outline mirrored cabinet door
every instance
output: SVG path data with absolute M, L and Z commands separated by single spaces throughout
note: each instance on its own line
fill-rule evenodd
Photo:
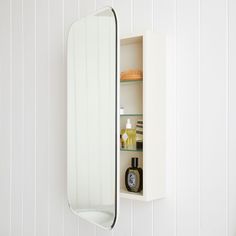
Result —
M 74 23 L 71 27 L 68 38 L 67 67 L 67 131 L 67 186 L 69 206 L 73 212 L 88 221 L 107 229 L 113 228 L 117 217 L 119 191 L 117 171 L 118 165 L 119 145 L 118 133 L 119 127 L 118 108 L 118 98 L 119 90 L 117 75 L 118 71 L 117 40 L 118 36 L 116 15 L 112 8 L 105 8 Z

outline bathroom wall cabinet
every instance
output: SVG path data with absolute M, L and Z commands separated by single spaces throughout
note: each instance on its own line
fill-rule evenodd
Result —
M 143 149 L 135 149 L 129 150 L 122 148 L 120 150 L 120 193 L 121 197 L 135 200 L 148 201 L 161 198 L 165 196 L 165 171 L 166 149 L 166 83 L 165 66 L 166 62 L 165 57 L 166 53 L 165 36 L 148 31 L 143 34 L 131 35 L 120 39 L 120 71 L 126 71 L 130 69 L 136 69 L 144 71 L 142 80 L 134 80 L 120 81 L 120 106 L 124 107 L 124 114 L 120 114 L 120 129 L 125 128 L 126 121 L 129 117 L 131 121 L 134 128 L 138 119 L 143 121 Z M 143 191 L 139 193 L 128 192 L 125 186 L 125 171 L 130 166 L 132 157 L 139 157 L 139 165 L 143 170 Z
M 106 7 L 83 18 L 73 23 L 68 36 L 67 60 L 67 188 L 68 204 L 72 212 L 85 220 L 105 229 L 112 229 L 116 223 L 119 210 L 119 195 L 124 198 L 147 201 L 161 198 L 165 196 L 165 167 L 166 145 L 165 110 L 166 106 L 165 101 L 166 94 L 165 77 L 165 38 L 159 34 L 148 31 L 143 34 L 132 35 L 119 40 L 118 23 L 115 11 L 110 7 Z M 125 172 L 131 165 L 132 156 L 134 169 L 129 169 L 127 191 L 125 183 Z M 143 175 L 143 185 L 139 184 L 141 182 L 139 176 Z M 124 109 L 123 113 L 119 112 L 120 104 Z M 119 66 L 122 75 L 119 80 Z M 120 139 L 120 132 L 122 128 L 122 139 Z M 124 130 L 127 120 L 127 131 Z

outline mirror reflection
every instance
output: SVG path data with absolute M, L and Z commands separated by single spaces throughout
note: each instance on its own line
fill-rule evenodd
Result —
M 68 40 L 67 68 L 68 84 L 68 96 L 67 138 L 68 142 L 67 149 L 67 182 L 68 200 L 71 210 L 81 217 L 104 228 L 112 228 L 115 223 L 117 211 L 117 178 L 116 174 L 117 160 L 117 139 L 116 135 L 117 125 L 117 103 L 116 99 L 117 89 L 117 25 L 114 11 L 110 7 L 86 17 L 74 23 L 70 30 Z

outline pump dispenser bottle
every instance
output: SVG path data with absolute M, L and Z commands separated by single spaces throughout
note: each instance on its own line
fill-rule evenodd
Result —
M 126 128 L 124 131 L 124 133 L 122 135 L 123 144 L 125 149 L 135 149 L 136 147 L 136 130 L 134 129 L 132 129 L 132 125 L 130 119 L 127 119 Z

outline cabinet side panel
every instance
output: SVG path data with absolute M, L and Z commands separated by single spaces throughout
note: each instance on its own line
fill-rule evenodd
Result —
M 143 54 L 144 54 L 143 67 L 144 71 L 143 98 L 144 122 L 144 193 L 147 200 L 157 199 L 163 197 L 165 192 L 165 167 L 166 145 L 166 100 L 165 69 L 165 41 L 164 36 L 147 32 L 144 38 L 143 44 L 144 49 Z

